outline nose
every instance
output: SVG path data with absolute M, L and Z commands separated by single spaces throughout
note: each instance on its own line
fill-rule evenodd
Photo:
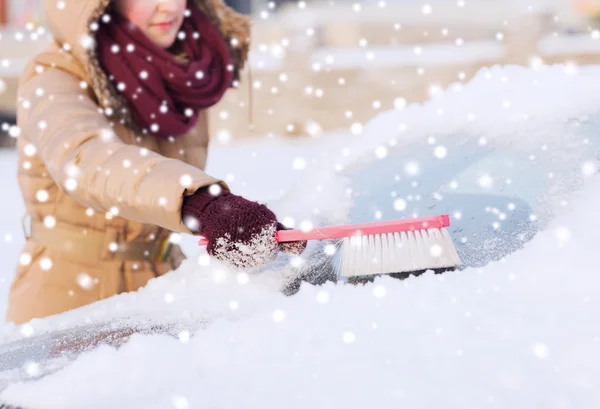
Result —
M 173 12 L 177 11 L 177 4 L 178 0 L 158 0 L 157 3 L 157 10 L 163 12 Z

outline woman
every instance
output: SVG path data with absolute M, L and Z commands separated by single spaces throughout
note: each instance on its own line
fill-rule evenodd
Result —
M 7 320 L 18 323 L 67 311 L 122 292 L 135 291 L 152 279 L 178 267 L 185 258 L 178 246 L 169 242 L 170 232 L 197 234 L 209 238 L 208 253 L 235 268 L 252 268 L 273 261 L 279 250 L 300 255 L 307 243 L 276 244 L 275 231 L 283 228 L 269 208 L 231 193 L 225 183 L 204 173 L 208 145 L 207 112 L 239 78 L 249 48 L 249 21 L 224 5 L 221 0 L 44 0 L 43 5 L 55 42 L 31 61 L 20 79 L 17 119 L 21 132 L 17 144 L 19 155 L 18 180 L 31 224 L 9 296 Z

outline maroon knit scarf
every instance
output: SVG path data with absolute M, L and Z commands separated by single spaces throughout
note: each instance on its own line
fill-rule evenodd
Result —
M 185 38 L 176 40 L 175 46 L 182 50 L 187 57 L 187 62 L 177 61 L 174 54 L 156 45 L 136 26 L 114 12 L 109 12 L 110 19 L 108 23 L 99 22 L 100 26 L 96 34 L 97 54 L 100 64 L 127 102 L 133 119 L 140 128 L 160 138 L 179 137 L 194 127 L 197 121 L 199 111 L 212 106 L 220 100 L 233 81 L 232 59 L 227 46 L 218 29 L 195 5 L 188 3 L 189 15 L 184 19 L 180 32 L 185 33 Z

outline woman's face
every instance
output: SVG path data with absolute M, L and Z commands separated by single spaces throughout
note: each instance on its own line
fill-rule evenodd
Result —
M 157 45 L 165 49 L 170 47 L 174 42 L 184 19 L 184 13 L 186 9 L 187 0 L 115 0 L 116 12 L 137 26 L 152 41 Z

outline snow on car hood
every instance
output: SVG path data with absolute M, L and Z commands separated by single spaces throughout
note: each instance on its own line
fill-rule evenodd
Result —
M 528 69 L 513 67 L 485 69 L 459 91 L 451 90 L 427 103 L 380 115 L 354 135 L 345 135 L 326 147 L 313 141 L 302 153 L 308 165 L 300 175 L 294 167 L 299 151 L 292 149 L 275 166 L 297 176 L 292 186 L 286 185 L 286 172 L 281 170 L 282 186 L 289 193 L 278 201 L 274 192 L 267 192 L 279 214 L 323 222 L 329 219 L 359 221 L 376 218 L 404 217 L 406 212 L 446 211 L 443 198 L 435 209 L 421 206 L 427 193 L 450 197 L 453 190 L 483 207 L 482 212 L 492 216 L 483 223 L 463 208 L 460 218 L 453 212 L 453 226 L 462 225 L 471 234 L 499 234 L 491 223 L 510 219 L 510 207 L 485 210 L 485 200 L 505 196 L 532 210 L 521 216 L 542 218 L 544 231 L 523 241 L 522 250 L 503 255 L 500 261 L 437 276 L 430 274 L 401 281 L 384 277 L 369 285 L 356 287 L 342 284 L 306 285 L 292 298 L 278 292 L 282 277 L 293 274 L 296 261 L 284 259 L 257 274 L 233 273 L 201 255 L 192 258 L 178 271 L 155 280 L 135 294 L 124 294 L 60 316 L 27 324 L 34 334 L 86 323 L 143 319 L 194 324 L 196 333 L 179 328 L 174 335 L 135 335 L 120 349 L 104 346 L 81 355 L 61 370 L 40 379 L 28 380 L 25 362 L 0 395 L 0 400 L 36 409 L 55 408 L 273 407 L 304 408 L 348 407 L 411 408 L 491 406 L 514 408 L 588 406 L 600 403 L 600 394 L 595 386 L 600 380 L 600 337 L 594 325 L 600 302 L 595 250 L 600 234 L 592 220 L 600 195 L 600 185 L 596 179 L 600 96 L 600 69 L 557 66 Z M 428 192 L 408 192 L 392 184 L 405 181 L 409 189 L 424 186 L 427 171 L 440 178 L 439 186 L 427 186 Z M 453 155 L 464 153 L 464 168 L 452 168 L 458 161 Z M 256 153 L 272 151 L 271 141 L 255 149 Z M 9 333 L 11 339 L 22 337 L 20 327 Z M 507 157 L 515 162 L 512 168 L 503 162 Z M 407 206 L 393 207 L 400 198 Z M 215 167 L 215 173 L 232 171 Z M 460 243 L 460 231 L 453 237 Z

